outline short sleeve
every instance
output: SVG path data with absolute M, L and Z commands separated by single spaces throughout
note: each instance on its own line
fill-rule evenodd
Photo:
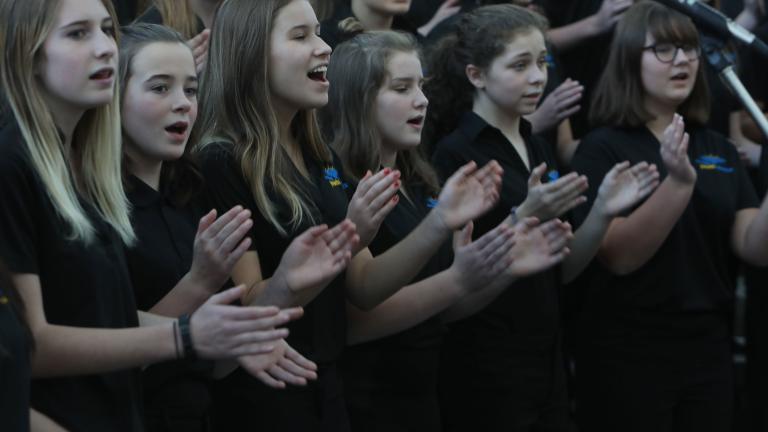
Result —
M 588 202 L 575 208 L 572 213 L 572 222 L 575 230 L 584 222 L 596 198 L 598 190 L 605 176 L 619 160 L 608 151 L 606 141 L 603 136 L 596 134 L 589 134 L 581 142 L 575 154 L 571 164 L 572 170 L 580 175 L 584 175 L 588 178 L 589 188 L 586 194 Z
M 204 181 L 203 193 L 201 199 L 202 209 L 207 212 L 214 208 L 219 216 L 238 205 L 251 210 L 254 223 L 250 234 L 253 240 L 249 250 L 255 250 L 260 237 L 259 229 L 271 224 L 264 219 L 257 206 L 250 190 L 235 161 L 234 155 L 227 145 L 214 143 L 204 147 L 197 156 L 199 165 Z
M 38 231 L 36 224 L 43 213 L 42 203 L 47 198 L 33 171 L 26 160 L 18 155 L 8 155 L 5 151 L 0 151 L 0 215 L 0 256 L 12 273 L 32 273 L 37 274 L 39 270 L 38 255 Z M 18 143 L 0 143 L 1 146 L 18 145 Z

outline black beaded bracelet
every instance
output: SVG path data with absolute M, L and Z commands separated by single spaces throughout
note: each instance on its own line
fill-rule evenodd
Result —
M 191 335 L 190 322 L 190 314 L 184 314 L 180 316 L 178 321 L 179 325 L 179 329 L 181 336 L 183 352 L 184 359 L 194 359 L 197 357 L 196 352 L 194 348 Z

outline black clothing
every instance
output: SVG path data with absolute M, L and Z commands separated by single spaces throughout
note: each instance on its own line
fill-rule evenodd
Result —
M 28 432 L 30 428 L 29 420 L 30 386 L 31 373 L 30 368 L 29 343 L 24 326 L 12 302 L 11 295 L 9 291 L 12 287 L 0 285 L 0 421 L 3 431 L 14 432 Z
M 436 431 L 441 431 L 437 391 L 440 350 L 444 329 L 438 316 L 434 316 L 407 330 L 385 338 L 348 347 L 342 358 L 341 365 L 345 386 L 345 394 L 353 431 Z M 406 196 L 401 193 L 399 202 L 386 218 L 368 249 L 375 256 L 382 254 L 401 241 L 422 222 L 436 202 L 422 187 L 409 187 Z M 448 268 L 452 261 L 451 242 L 447 242 L 429 261 L 417 276 L 413 279 L 414 283 L 432 276 Z
M 191 268 L 196 230 L 197 212 L 175 206 L 168 196 L 153 189 L 132 174 L 127 180 L 127 195 L 133 207 L 131 219 L 138 241 L 136 245 L 126 249 L 127 261 L 134 288 L 138 309 L 148 311 L 167 294 Z M 181 432 L 204 431 L 208 426 L 212 404 L 208 381 L 210 374 L 211 362 L 199 361 L 173 361 L 150 366 L 142 372 L 144 404 L 147 431 L 154 432 L 176 431 Z
M 260 428 L 268 430 L 316 430 L 339 431 L 347 430 L 348 426 L 335 365 L 346 342 L 346 322 L 344 273 L 335 279 L 314 299 L 304 307 L 304 317 L 287 325 L 291 332 L 287 340 L 292 347 L 320 365 L 319 379 L 305 387 L 292 387 L 277 391 L 270 389 L 239 368 L 216 386 L 221 390 L 216 397 L 217 412 L 220 404 L 223 412 L 216 414 L 221 430 L 236 430 L 251 421 Z M 348 204 L 343 174 L 338 169 L 341 165 L 335 158 L 332 164 L 305 158 L 309 179 L 301 179 L 301 186 L 313 205 L 312 212 L 313 222 L 307 221 L 296 230 L 290 230 L 287 237 L 280 234 L 259 209 L 230 146 L 226 144 L 213 144 L 204 148 L 200 154 L 202 172 L 206 182 L 206 194 L 211 206 L 222 212 L 238 204 L 251 210 L 254 223 L 250 235 L 253 241 L 251 249 L 258 252 L 263 278 L 270 278 L 278 266 L 282 255 L 292 240 L 310 226 L 324 223 L 334 227 L 345 218 Z M 290 213 L 283 199 L 271 192 L 281 220 L 286 220 Z M 262 417 L 253 415 L 254 408 L 269 415 Z
M 120 26 L 129 24 L 133 21 L 137 14 L 137 4 L 136 0 L 114 0 L 113 2 Z
M 440 388 L 443 406 L 443 417 L 447 430 L 464 430 L 481 418 L 498 420 L 486 430 L 532 430 L 558 418 L 563 419 L 553 430 L 569 430 L 567 404 L 560 401 L 565 395 L 560 337 L 559 295 L 560 275 L 556 268 L 517 281 L 482 311 L 471 317 L 451 325 L 450 332 L 445 341 L 442 355 Z M 444 179 L 465 163 L 474 160 L 481 167 L 494 158 L 504 169 L 499 204 L 487 214 L 475 221 L 474 237 L 480 236 L 504 221 L 512 207 L 521 204 L 527 195 L 529 170 L 515 149 L 499 130 L 491 126 L 476 114 L 468 111 L 460 120 L 457 130 L 438 143 L 433 159 L 434 164 Z M 547 177 L 552 180 L 559 176 L 553 149 L 544 141 L 531 135 L 530 124 L 521 118 L 521 132 L 528 151 L 531 169 L 545 161 L 550 169 Z M 506 403 L 504 413 L 493 412 L 498 394 L 504 394 Z M 472 397 L 474 412 L 460 408 Z M 518 424 L 521 418 L 529 418 L 532 423 Z M 561 410 L 551 410 L 556 405 Z
M 734 147 L 723 136 L 702 128 L 691 128 L 688 155 L 698 174 L 694 192 L 686 209 L 663 243 L 650 260 L 638 269 L 624 276 L 615 275 L 595 261 L 583 303 L 576 356 L 580 420 L 584 429 L 592 431 L 625 430 L 729 430 L 733 392 L 730 365 L 730 322 L 736 262 L 731 245 L 731 233 L 736 211 L 757 206 L 758 200 Z M 666 171 L 659 152 L 660 143 L 648 129 L 642 128 L 601 128 L 588 135 L 582 142 L 573 161 L 573 168 L 588 177 L 591 186 L 587 195 L 590 203 L 594 202 L 597 186 L 614 164 L 627 160 L 632 164 L 644 161 L 657 164 L 663 181 Z M 584 206 L 576 211 L 576 223 L 582 222 L 590 206 Z M 708 425 L 708 429 L 697 429 L 696 416 Z
M 45 314 L 48 322 L 57 325 L 99 328 L 122 328 L 138 326 L 138 319 L 121 240 L 113 228 L 101 219 L 93 206 L 81 198 L 81 202 L 96 231 L 94 240 L 90 244 L 66 239 L 68 228 L 56 212 L 39 177 L 30 162 L 18 126 L 12 125 L 4 129 L 0 135 L 0 209 L 0 255 L 11 272 L 35 274 L 39 277 Z M 37 379 L 32 381 L 32 406 L 49 416 L 66 429 L 74 431 L 104 430 L 133 432 L 142 430 L 139 400 L 138 369 L 70 377 Z
M 335 49 L 338 44 L 350 39 L 350 35 L 347 34 L 339 28 L 339 23 L 346 19 L 354 16 L 350 4 L 339 5 L 329 19 L 323 21 L 321 25 L 321 37 L 331 48 Z M 395 16 L 392 25 L 392 30 L 396 30 L 410 33 L 415 36 L 417 40 L 421 40 L 421 36 L 418 32 L 418 28 L 413 25 L 406 16 Z

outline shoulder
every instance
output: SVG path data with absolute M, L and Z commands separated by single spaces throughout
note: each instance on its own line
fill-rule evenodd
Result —
M 0 133 L 0 183 L 8 185 L 24 180 L 29 181 L 36 177 L 29 159 L 25 144 L 20 131 L 15 124 L 11 124 L 1 130 Z

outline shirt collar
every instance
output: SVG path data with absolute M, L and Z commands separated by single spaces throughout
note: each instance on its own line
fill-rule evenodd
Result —
M 159 192 L 155 190 L 134 175 L 130 174 L 127 179 L 126 193 L 132 205 L 138 208 L 146 208 L 161 204 L 163 201 L 163 195 Z
M 501 133 L 498 129 L 492 126 L 476 113 L 472 111 L 469 111 L 464 113 L 464 114 L 460 120 L 459 129 L 470 141 L 474 141 L 484 130 L 489 129 Z M 520 123 L 520 132 L 523 139 L 527 141 L 532 134 L 532 125 L 525 118 L 521 118 Z

